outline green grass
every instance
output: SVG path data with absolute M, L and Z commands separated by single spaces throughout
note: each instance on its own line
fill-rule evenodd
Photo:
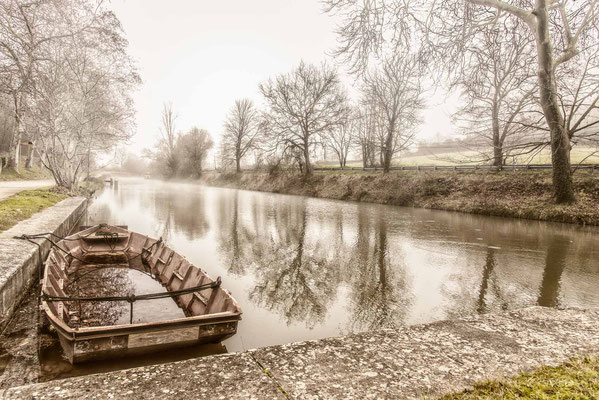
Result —
M 471 151 L 466 151 L 462 152 L 442 153 L 434 155 L 408 156 L 394 160 L 393 164 L 398 166 L 402 165 L 406 166 L 417 165 L 435 165 L 440 166 L 460 164 L 467 165 L 474 165 L 479 163 L 472 161 L 480 158 L 479 152 Z M 586 164 L 599 164 L 599 152 L 595 153 L 599 149 L 588 147 L 575 147 L 570 151 L 571 163 L 574 165 L 582 162 Z M 522 155 L 517 157 L 519 164 L 551 164 L 551 150 L 547 148 L 532 156 Z M 508 157 L 508 164 L 512 162 Z
M 474 385 L 474 389 L 452 394 L 441 397 L 442 400 L 516 399 L 544 400 L 549 399 L 599 399 L 599 357 L 591 357 L 565 363 L 556 367 L 543 367 L 532 373 L 526 373 L 505 381 L 489 381 Z
M 481 158 L 480 154 L 475 151 L 457 151 L 455 152 L 440 153 L 428 155 L 417 155 L 413 156 L 407 155 L 393 159 L 392 166 L 440 166 L 489 164 L 489 162 L 483 163 L 475 161 Z M 599 164 L 599 148 L 583 147 L 574 147 L 571 151 L 571 164 L 575 165 L 582 162 L 586 164 Z M 518 164 L 551 164 L 551 152 L 548 147 L 534 156 L 522 155 L 518 156 Z M 324 161 L 316 163 L 319 167 L 337 167 L 340 165 L 333 161 Z M 362 167 L 362 162 L 358 160 L 352 160 L 347 162 L 347 167 Z M 508 165 L 513 161 L 508 158 Z
M 0 174 L 0 181 L 6 181 L 29 180 L 37 180 L 52 179 L 52 175 L 50 171 L 44 168 L 40 168 L 36 167 L 29 169 L 27 169 L 21 166 L 19 174 L 14 169 L 10 168 L 4 168 Z
M 20 192 L 0 202 L 0 232 L 8 229 L 17 223 L 30 217 L 34 214 L 46 208 L 51 206 L 68 197 L 66 195 L 54 192 L 50 189 L 37 189 L 35 190 L 29 190 Z

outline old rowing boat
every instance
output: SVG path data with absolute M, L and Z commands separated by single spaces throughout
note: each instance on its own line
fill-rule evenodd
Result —
M 122 356 L 202 343 L 219 342 L 236 333 L 238 322 L 241 318 L 241 308 L 228 291 L 220 287 L 220 278 L 213 280 L 203 271 L 167 246 L 161 239 L 157 240 L 121 227 L 102 224 L 87 228 L 56 243 L 49 252 L 42 281 L 42 307 L 50 322 L 56 329 L 65 354 L 71 363 Z M 160 300 L 176 304 L 177 313 L 170 312 L 158 320 L 133 320 L 136 309 Z M 161 290 L 142 294 L 136 293 L 128 274 L 133 272 L 151 277 Z M 155 317 L 168 308 L 168 304 L 146 314 Z

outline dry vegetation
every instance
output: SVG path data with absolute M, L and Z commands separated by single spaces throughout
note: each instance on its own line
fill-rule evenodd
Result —
M 552 198 L 551 171 L 485 172 L 456 172 L 434 171 L 427 172 L 399 171 L 388 174 L 355 171 L 345 172 L 318 173 L 307 177 L 292 173 L 269 174 L 265 173 L 225 174 L 205 174 L 203 181 L 212 186 L 235 187 L 243 189 L 327 198 L 456 211 L 498 216 L 595 225 L 599 225 L 599 172 L 579 171 L 574 174 L 574 180 L 577 202 L 569 205 L 557 205 Z

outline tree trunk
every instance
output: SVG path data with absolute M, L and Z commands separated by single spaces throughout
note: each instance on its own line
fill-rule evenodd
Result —
M 394 124 L 391 124 L 389 128 L 385 142 L 383 162 L 384 173 L 390 172 L 391 162 L 392 157 L 393 153 L 392 145 L 393 137 Z
M 7 167 L 13 168 L 17 173 L 19 172 L 20 156 L 20 144 L 21 140 L 20 121 L 20 116 L 18 112 L 15 112 L 15 124 L 9 151 L 9 156 L 8 160 Z
M 241 165 L 240 167 L 241 161 L 241 156 L 242 158 L 241 149 L 241 143 L 239 139 L 238 137 L 238 139 L 235 146 L 235 154 L 236 168 L 236 172 L 239 173 L 241 172 Z
M 493 121 L 493 166 L 497 167 L 501 167 L 503 164 L 503 148 L 500 137 L 499 132 L 499 113 L 497 109 L 497 105 L 493 105 L 493 111 L 492 115 Z
M 33 144 L 30 144 L 28 147 L 28 151 L 26 160 L 25 164 L 25 168 L 27 169 L 31 169 L 33 165 L 33 159 L 34 149 Z
M 564 125 L 564 121 L 560 109 L 556 91 L 555 76 L 551 39 L 549 35 L 548 16 L 545 0 L 536 0 L 535 9 L 537 16 L 537 29 L 538 77 L 540 96 L 540 101 L 546 121 L 550 130 L 553 174 L 553 186 L 556 203 L 570 203 L 575 201 L 570 161 L 570 139 Z
M 499 113 L 498 106 L 496 102 L 494 102 L 492 108 L 492 123 L 493 145 L 493 166 L 500 167 L 503 165 L 503 153 L 502 144 L 500 138 Z
M 306 134 L 305 136 L 303 153 L 305 166 L 304 175 L 308 175 L 312 174 L 312 166 L 310 160 L 309 150 L 309 146 Z

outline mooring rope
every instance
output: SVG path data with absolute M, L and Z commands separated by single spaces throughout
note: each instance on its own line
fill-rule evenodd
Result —
M 119 296 L 93 297 L 81 297 L 51 296 L 44 292 L 38 297 L 38 301 L 42 299 L 47 302 L 106 302 L 125 301 L 129 302 L 131 307 L 130 314 L 130 323 L 133 323 L 133 303 L 137 301 L 151 300 L 165 298 L 170 298 L 201 291 L 220 287 L 222 278 L 218 277 L 216 281 L 211 283 L 173 291 L 154 293 L 139 295 Z M 51 232 L 45 232 L 30 235 L 24 234 L 20 236 L 15 236 L 12 238 L 26 240 L 34 244 L 38 247 L 38 253 L 40 261 L 40 282 L 42 278 L 43 266 L 41 247 L 41 243 L 34 241 L 34 239 L 45 239 L 49 241 L 52 247 L 55 247 L 67 255 L 81 262 L 82 266 L 89 265 L 89 263 L 61 247 L 47 236 L 52 236 L 62 241 L 75 241 L 90 236 L 94 231 L 86 235 L 73 238 L 61 237 Z M 152 254 L 151 248 L 162 243 L 163 239 L 161 237 L 147 248 L 142 248 L 142 251 L 129 258 L 127 252 L 123 251 L 129 263 L 137 257 L 141 257 L 142 261 L 146 261 L 145 254 Z M 114 264 L 97 266 L 67 283 L 66 288 L 90 273 L 95 272 L 107 267 L 112 267 Z M 119 239 L 118 232 L 108 232 L 102 235 L 112 253 L 116 247 L 111 245 L 110 239 Z M 146 274 L 154 278 L 149 272 L 136 270 Z
M 77 297 L 55 296 L 50 296 L 45 293 L 41 294 L 43 299 L 48 302 L 60 301 L 65 302 L 73 301 L 78 302 L 105 302 L 124 301 L 131 302 L 147 300 L 151 300 L 179 296 L 196 292 L 208 289 L 220 287 L 221 283 L 221 279 L 219 276 L 216 281 L 211 283 L 173 291 L 154 293 L 138 295 L 120 296 L 92 297 Z

